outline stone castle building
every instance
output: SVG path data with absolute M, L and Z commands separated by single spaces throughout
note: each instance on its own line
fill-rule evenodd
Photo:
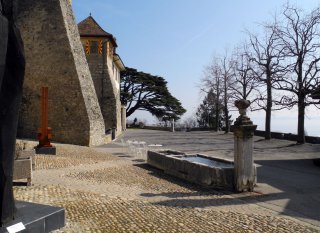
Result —
M 28 0 L 19 2 L 19 8 L 17 12 L 17 24 L 20 29 L 25 48 L 26 64 L 26 69 L 25 80 L 23 90 L 23 100 L 19 116 L 18 137 L 37 138 L 37 130 L 40 126 L 41 87 L 45 86 L 49 87 L 49 126 L 52 127 L 53 140 L 59 142 L 89 146 L 101 144 L 105 142 L 105 124 L 91 75 L 80 38 L 77 25 L 72 10 L 70 0 Z M 112 127 L 111 123 L 108 127 Z
M 120 134 L 125 127 L 125 110 L 121 109 L 120 94 L 120 71 L 124 70 L 125 67 L 120 57 L 116 52 L 117 45 L 116 38 L 111 34 L 102 29 L 91 15 L 78 24 L 78 27 L 82 44 L 84 49 L 91 74 L 98 99 L 104 120 L 104 123 L 107 131 L 112 128 L 116 128 L 116 135 Z M 121 119 L 121 113 L 123 113 L 122 118 L 124 119 Z

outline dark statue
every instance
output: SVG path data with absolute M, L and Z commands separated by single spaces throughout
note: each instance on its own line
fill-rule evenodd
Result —
M 0 0 L 0 174 L 0 220 L 1 226 L 13 220 L 15 212 L 15 206 L 12 186 L 13 184 L 13 167 L 16 135 L 17 131 L 18 116 L 19 108 L 22 96 L 22 90 L 25 67 L 25 63 L 23 45 L 19 31 L 16 26 L 14 20 L 14 10 L 16 9 L 14 5 L 14 0 Z

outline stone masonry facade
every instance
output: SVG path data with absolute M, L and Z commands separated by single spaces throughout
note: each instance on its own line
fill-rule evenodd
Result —
M 109 131 L 113 128 L 116 128 L 116 135 L 121 134 L 123 129 L 121 114 L 120 89 L 120 71 L 125 69 L 124 65 L 121 60 L 118 54 L 116 54 L 116 49 L 117 45 L 116 40 L 113 35 L 103 30 L 93 17 L 89 16 L 78 24 L 82 44 L 84 48 L 87 60 L 101 109 L 107 133 Z
M 104 142 L 105 127 L 103 118 L 89 69 L 81 43 L 77 26 L 73 14 L 69 0 L 30 0 L 19 2 L 19 9 L 17 13 L 18 25 L 24 42 L 26 59 L 26 70 L 23 101 L 20 113 L 18 132 L 18 137 L 36 138 L 37 130 L 40 126 L 41 86 L 49 86 L 49 125 L 53 131 L 53 141 L 87 146 L 98 145 Z
M 113 75 L 116 71 L 112 70 L 113 63 L 112 58 L 107 55 L 92 54 L 86 55 L 88 64 L 90 69 L 100 106 L 104 120 L 105 126 L 107 131 L 113 127 L 116 127 L 117 135 L 121 133 L 122 129 L 121 122 L 121 113 L 120 90 L 120 86 L 119 81 L 115 78 L 118 75 Z M 105 56 L 105 58 L 102 57 Z

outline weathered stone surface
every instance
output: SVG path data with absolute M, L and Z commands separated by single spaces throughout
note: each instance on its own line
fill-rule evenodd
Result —
M 234 173 L 233 163 L 227 160 L 220 159 L 208 157 L 204 155 L 187 155 L 183 153 L 173 153 L 167 153 L 167 151 L 148 151 L 147 160 L 148 164 L 162 170 L 167 174 L 198 184 L 205 186 L 214 187 L 226 187 L 230 188 L 233 187 Z M 214 167 L 203 164 L 196 162 L 192 162 L 184 159 L 191 156 L 192 157 L 199 157 L 207 159 L 225 163 L 230 165 L 230 167 Z
M 23 158 L 14 160 L 14 165 L 13 180 L 26 179 L 27 179 L 27 184 L 30 185 L 31 185 L 32 179 L 32 158 L 30 157 L 28 158 Z
M 252 121 L 250 119 L 246 114 L 246 110 L 249 106 L 250 102 L 246 100 L 236 100 L 235 105 L 239 110 L 240 116 L 236 120 L 234 126 L 234 154 L 235 174 L 234 178 L 235 178 L 234 187 L 236 191 L 240 192 L 249 191 L 253 191 L 255 185 L 257 180 L 257 176 L 256 167 L 253 161 L 253 139 L 254 131 L 257 127 L 257 125 L 253 125 Z
M 103 54 L 93 53 L 86 55 L 87 60 L 90 70 L 99 102 L 104 120 L 106 130 L 116 127 L 116 134 L 118 135 L 122 132 L 121 115 L 120 89 L 120 84 L 113 74 L 116 72 L 111 68 L 115 66 L 113 63 L 113 58 L 107 55 L 104 48 L 104 50 Z M 106 41 L 103 44 L 105 48 Z
M 26 61 L 27 59 L 24 89 L 24 93 L 19 122 L 18 135 L 21 137 L 36 138 L 36 131 L 40 124 L 40 91 L 42 86 L 49 86 L 49 125 L 53 130 L 53 141 L 90 146 L 104 143 L 104 133 L 105 128 L 101 112 L 94 87 L 77 28 L 69 0 L 54 0 L 50 1 L 42 0 L 29 0 L 20 2 L 18 13 L 18 23 L 25 45 Z
M 117 45 L 116 38 L 111 34 L 103 30 L 101 26 L 96 21 L 91 15 L 83 20 L 77 25 L 80 33 L 81 41 L 83 45 L 96 91 L 106 128 L 106 132 L 109 132 L 111 128 L 116 128 L 116 134 L 118 135 L 122 132 L 121 113 L 120 90 L 120 71 L 125 69 L 124 65 L 120 57 L 116 52 Z

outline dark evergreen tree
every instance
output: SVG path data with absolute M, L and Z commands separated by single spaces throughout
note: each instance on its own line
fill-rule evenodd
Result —
M 167 87 L 167 82 L 164 78 L 146 73 L 138 71 L 132 68 L 126 68 L 126 70 L 121 73 L 121 103 L 127 106 L 127 117 L 133 114 L 137 110 L 144 110 L 149 112 L 158 118 L 165 118 L 178 120 L 186 111 L 182 106 L 179 100 L 172 96 Z
M 223 106 L 222 102 L 217 99 L 216 95 L 213 90 L 214 89 L 210 89 L 203 101 L 199 106 L 196 114 L 197 120 L 199 127 L 207 128 L 211 128 L 219 130 L 223 127 L 223 122 L 222 124 L 223 118 Z M 215 110 L 218 109 L 218 111 Z

